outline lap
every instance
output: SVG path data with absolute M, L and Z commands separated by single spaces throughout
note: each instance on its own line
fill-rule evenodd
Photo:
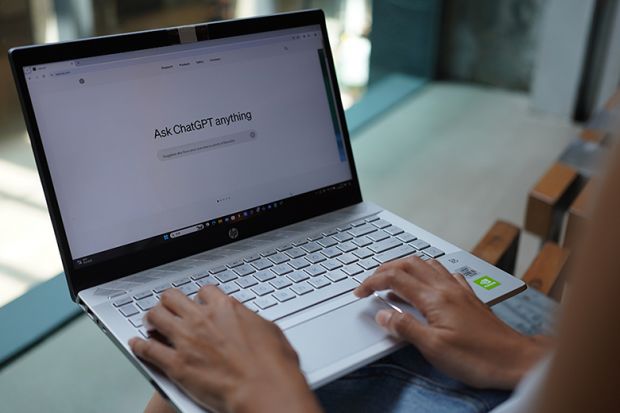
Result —
M 402 349 L 325 386 L 315 392 L 326 412 L 452 412 L 487 412 L 507 399 L 511 393 L 506 391 L 474 389 L 443 374 L 430 365 L 414 347 L 408 345 Z M 517 330 L 525 334 L 551 333 L 556 303 L 534 290 L 529 289 L 523 293 L 495 306 L 494 311 L 500 318 Z

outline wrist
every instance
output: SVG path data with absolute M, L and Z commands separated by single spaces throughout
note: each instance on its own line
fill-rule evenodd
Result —
M 529 336 L 521 335 L 521 339 L 514 342 L 512 353 L 511 361 L 503 371 L 502 387 L 510 389 L 514 389 L 523 378 L 544 356 L 550 348 L 551 339 L 543 336 Z

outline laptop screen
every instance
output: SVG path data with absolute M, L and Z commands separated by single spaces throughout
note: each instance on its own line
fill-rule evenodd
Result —
M 59 62 L 23 68 L 75 269 L 117 256 L 145 245 L 173 243 L 180 238 L 234 222 L 255 219 L 264 214 L 275 213 L 289 201 L 304 194 L 351 185 L 352 175 L 325 57 L 321 27 L 317 25 Z

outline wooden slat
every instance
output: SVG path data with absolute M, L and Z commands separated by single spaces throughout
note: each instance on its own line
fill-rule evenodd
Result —
M 473 249 L 472 254 L 509 273 L 514 273 L 516 259 L 520 235 L 520 230 L 517 226 L 505 221 L 497 220 Z
M 545 294 L 549 294 L 554 287 L 554 285 L 556 290 L 561 291 L 561 288 L 555 285 L 558 280 L 567 262 L 569 255 L 569 251 L 551 242 L 546 242 L 543 247 L 530 266 L 522 278 L 529 286 L 538 290 Z
M 606 140 L 608 136 L 608 132 L 595 129 L 584 129 L 580 134 L 580 139 L 586 142 L 599 144 L 603 144 L 605 140 Z
M 610 98 L 607 102 L 605 106 L 606 110 L 611 110 L 615 108 L 616 107 L 620 106 L 620 89 L 618 89 Z
M 567 219 L 566 230 L 564 237 L 563 246 L 569 249 L 573 249 L 578 241 L 585 225 L 587 221 L 588 213 L 588 207 L 592 198 L 596 179 L 591 179 L 586 184 L 570 206 Z
M 576 194 L 579 183 L 579 175 L 576 170 L 562 163 L 555 163 L 540 179 L 530 192 L 528 198 L 525 221 L 525 229 L 535 234 L 540 236 L 545 240 L 558 240 L 560 232 L 562 211 L 566 209 Z

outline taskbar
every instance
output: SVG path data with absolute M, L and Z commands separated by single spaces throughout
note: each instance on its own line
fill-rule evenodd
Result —
M 77 258 L 73 260 L 74 269 L 78 269 L 119 257 L 128 253 L 138 251 L 172 242 L 183 237 L 216 228 L 219 226 L 240 222 L 267 214 L 276 212 L 276 210 L 281 209 L 290 198 L 286 198 L 266 204 L 257 206 L 198 223 L 158 235 L 139 241 L 87 256 Z M 352 181 L 347 181 L 338 184 L 322 188 L 311 192 L 315 194 L 322 194 L 343 189 L 352 185 Z

